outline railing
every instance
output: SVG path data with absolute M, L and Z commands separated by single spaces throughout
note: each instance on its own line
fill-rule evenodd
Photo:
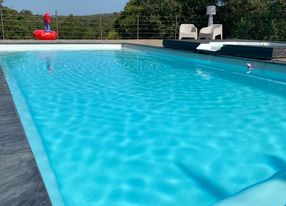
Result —
M 207 17 L 200 18 L 176 16 L 128 16 L 122 20 L 118 14 L 86 16 L 59 16 L 56 11 L 52 18 L 52 29 L 58 32 L 59 39 L 161 39 L 165 38 L 172 39 L 177 39 L 179 35 L 179 26 L 183 23 L 192 23 L 199 29 L 207 25 Z M 235 24 L 229 25 L 221 21 L 224 26 L 224 35 L 226 38 L 237 39 L 274 40 L 286 40 L 286 23 L 283 14 L 282 19 L 269 17 L 269 15 L 260 15 L 259 17 L 254 14 L 248 13 L 243 16 L 238 18 Z M 0 9 L 0 39 L 33 39 L 32 33 L 34 30 L 43 28 L 43 17 L 39 15 L 34 15 L 22 13 L 6 13 Z M 215 22 L 220 20 L 215 19 Z

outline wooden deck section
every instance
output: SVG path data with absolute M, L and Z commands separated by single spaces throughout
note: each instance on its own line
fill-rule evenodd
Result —
M 2 70 L 0 67 L 0 205 L 11 206 L 50 206 L 51 204 L 50 200 L 36 164 L 34 157 L 17 114 L 12 97 Z

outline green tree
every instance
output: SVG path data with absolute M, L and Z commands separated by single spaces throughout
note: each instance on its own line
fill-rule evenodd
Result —
M 237 39 L 253 39 L 264 40 L 269 39 L 269 31 L 271 23 L 271 5 L 270 0 L 226 0 L 226 6 L 217 8 L 217 14 L 215 17 L 215 23 L 222 23 L 224 27 L 224 35 L 226 38 Z M 189 14 L 195 15 L 197 19 L 202 19 L 201 23 L 195 23 L 200 28 L 206 25 L 206 16 L 205 14 L 206 10 L 205 6 L 213 4 L 213 1 L 205 0 L 179 0 L 183 6 L 183 16 L 187 16 Z M 277 40 L 281 40 L 286 39 L 285 30 L 286 30 L 285 23 L 286 0 L 277 0 L 274 6 L 273 25 L 272 29 L 273 31 L 273 38 Z
M 273 24 L 272 22 L 273 30 L 272 34 L 272 39 L 277 40 L 286 40 L 286 20 L 285 22 L 286 16 L 286 1 L 284 0 L 278 0 L 274 6 L 273 7 Z
M 130 37 L 132 38 L 136 37 L 138 15 L 140 15 L 139 23 L 141 23 L 139 29 L 141 33 L 140 37 L 159 38 L 165 37 L 170 38 L 174 37 L 173 32 L 176 28 L 174 28 L 174 20 L 177 15 L 177 24 L 188 23 L 195 24 L 199 29 L 207 25 L 206 6 L 214 4 L 214 0 L 173 0 L 169 1 L 151 0 L 130 0 L 126 5 L 123 12 L 121 13 L 114 26 L 121 37 L 126 38 Z M 286 39 L 285 33 L 286 30 L 285 23 L 286 0 L 277 0 L 274 6 L 274 12 L 271 19 L 271 7 L 270 0 L 226 0 L 226 6 L 217 8 L 217 14 L 215 17 L 215 23 L 222 23 L 224 27 L 224 34 L 225 38 L 245 39 L 269 39 L 269 31 L 272 31 L 271 33 L 273 39 L 280 40 Z M 152 35 L 143 35 L 149 33 Z M 269 27 L 273 25 L 271 29 Z
M 123 11 L 115 22 L 115 28 L 122 38 L 136 38 L 139 24 L 140 38 L 152 38 L 156 37 L 162 38 L 166 36 L 174 35 L 175 23 L 176 19 L 175 18 L 176 14 L 181 13 L 182 9 L 180 4 L 175 0 L 148 0 L 144 1 L 140 0 L 130 0 L 126 5 Z
M 59 37 L 62 39 L 98 39 L 137 38 L 138 33 L 140 38 L 173 38 L 177 37 L 179 25 L 183 23 L 191 23 L 196 25 L 198 29 L 207 26 L 206 6 L 214 4 L 214 0 L 130 0 L 126 5 L 123 12 L 119 13 L 94 15 L 88 16 L 59 16 L 58 21 Z M 222 23 L 224 27 L 224 37 L 234 39 L 248 39 L 267 40 L 271 37 L 272 40 L 286 40 L 286 0 L 277 0 L 273 7 L 270 0 L 226 0 L 226 6 L 217 8 L 217 14 L 214 19 L 215 23 Z M 0 39 L 4 35 L 5 39 L 33 39 L 32 33 L 34 30 L 43 28 L 43 19 L 42 15 L 33 15 L 31 11 L 23 10 L 19 12 L 6 7 L 2 7 L 3 26 L 4 31 L 0 32 Z M 52 29 L 56 31 L 55 24 L 55 19 L 52 19 Z M 4 0 L 0 0 L 0 5 L 3 1 Z
M 69 15 L 69 16 L 63 19 L 59 24 L 59 37 L 62 39 L 79 39 L 88 38 L 92 32 L 93 31 L 90 31 L 88 26 L 86 22 L 80 21 L 80 19 L 72 15 Z
M 5 39 L 29 39 L 32 37 L 32 33 L 29 28 L 30 28 L 31 21 L 29 20 L 32 16 L 26 16 L 14 10 L 10 9 L 6 7 L 3 7 L 2 10 L 3 26 Z M 1 34 L 1 38 L 3 38 L 2 35 L 2 31 Z

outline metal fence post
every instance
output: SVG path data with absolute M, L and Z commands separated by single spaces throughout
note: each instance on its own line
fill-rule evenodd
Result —
M 268 36 L 269 34 L 269 41 L 271 41 L 272 32 L 273 26 L 273 17 L 274 7 L 275 1 L 271 0 L 270 3 L 271 8 L 270 17 L 269 32 Z
M 102 16 L 100 14 L 100 33 L 101 41 L 103 38 L 103 34 L 102 21 Z
M 177 34 L 178 22 L 178 18 L 176 14 L 175 19 L 175 37 L 173 38 L 177 39 Z
M 140 35 L 139 31 L 140 33 L 139 29 L 140 30 L 139 26 L 140 22 L 140 18 L 139 20 L 140 16 L 138 14 L 137 21 L 137 39 L 139 39 L 139 33 Z
M 1 4 L 0 10 L 0 14 L 1 18 L 0 16 L 1 20 L 1 24 L 2 36 L 2 40 L 6 39 L 5 38 L 5 35 L 3 21 L 3 16 L 2 11 L 3 13 L 2 9 L 2 5 Z
M 58 40 L 60 37 L 59 36 L 58 23 L 58 13 L 56 9 L 55 14 L 55 18 L 56 26 L 56 30 L 58 37 L 57 36 Z
M 245 20 L 246 18 L 245 22 L 246 21 L 244 33 L 244 39 L 248 39 L 248 34 L 251 23 L 250 22 L 250 18 L 251 20 L 249 12 L 249 10 L 246 14 Z

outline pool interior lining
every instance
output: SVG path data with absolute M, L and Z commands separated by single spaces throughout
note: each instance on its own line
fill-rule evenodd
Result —
M 2 89 L 2 77 L 5 80 L 2 70 L 0 68 L 0 77 L 1 81 L 0 88 L 1 89 L 0 92 L 5 86 L 5 84 Z M 39 172 L 36 167 L 37 173 L 36 171 L 37 175 L 39 175 L 41 181 L 41 178 L 39 174 Z M 1 133 L 3 129 L 3 128 L 0 127 L 0 135 Z M 50 205 L 50 202 L 48 198 L 48 202 L 47 205 Z M 41 199 L 41 206 L 42 205 L 46 205 L 44 204 L 43 203 Z M 25 137 L 26 144 L 30 145 L 27 143 L 27 139 Z M 12 99 L 11 96 L 10 91 L 9 94 L 11 99 Z M 2 96 L 0 99 L 0 103 L 3 103 L 1 102 Z M 7 82 L 6 85 L 7 89 L 9 90 L 7 86 Z M 0 148 L 2 145 L 3 144 L 0 144 Z M 13 200 L 17 199 L 16 200 L 20 198 L 16 198 Z M 13 99 L 12 101 L 12 106 L 13 104 Z M 0 197 L 2 196 L 2 192 L 0 196 Z M 38 203 L 34 205 L 39 205 Z M 17 119 L 19 122 L 18 116 Z M 28 151 L 31 153 L 31 150 Z M 33 159 L 34 164 L 35 164 L 35 162 Z M 41 183 L 43 186 L 42 180 Z M 0 157 L 1 158 L 2 158 L 1 154 Z M 44 187 L 45 193 L 46 191 Z M 28 205 L 32 205 L 34 204 L 30 204 Z M 3 95 L 1 94 L 2 92 L 1 92 L 0 95 Z M 3 92 L 3 94 L 6 93 L 4 92 Z M 1 109 L 2 112 L 2 108 L 0 107 Z M 1 107 L 2 104 L 0 104 Z M 33 157 L 32 155 L 32 160 L 33 158 Z M 14 109 L 15 111 L 15 106 Z M 21 123 L 20 126 L 21 128 Z M 40 198 L 38 198 L 39 199 L 40 201 Z M 4 91 L 6 90 L 2 90 Z M 0 140 L 1 142 L 1 138 Z M 14 203 L 13 205 L 15 205 Z M 17 117 L 17 114 L 16 115 Z M 29 168 L 30 170 L 30 167 Z M 32 193 L 33 195 L 33 192 Z M 0 199 L 1 201 L 1 198 Z

